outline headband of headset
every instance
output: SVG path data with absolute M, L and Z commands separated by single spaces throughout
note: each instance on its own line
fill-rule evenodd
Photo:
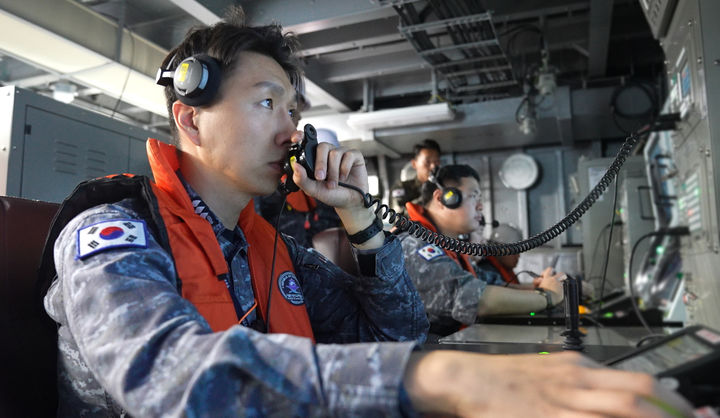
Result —
M 428 180 L 429 181 L 437 186 L 437 187 L 441 192 L 440 202 L 446 207 L 450 209 L 456 209 L 461 205 L 462 201 L 462 193 L 458 188 L 454 187 L 445 187 L 441 185 L 437 177 L 437 173 L 439 172 L 439 168 L 430 173 Z
M 221 70 L 219 62 L 214 58 L 206 54 L 197 54 L 182 60 L 175 68 L 171 68 L 176 58 L 174 54 L 166 66 L 159 68 L 156 77 L 156 83 L 163 86 L 172 86 L 178 98 L 181 102 L 190 106 L 201 106 L 210 104 L 216 96 L 221 80 Z

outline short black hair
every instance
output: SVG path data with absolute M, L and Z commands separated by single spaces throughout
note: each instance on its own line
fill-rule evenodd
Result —
M 283 34 L 281 25 L 275 24 L 253 27 L 245 25 L 245 14 L 240 6 L 230 6 L 227 11 L 225 19 L 211 26 L 197 26 L 189 30 L 184 40 L 166 56 L 161 67 L 176 66 L 185 59 L 191 56 L 199 54 L 206 54 L 216 59 L 220 65 L 223 81 L 232 74 L 232 70 L 236 67 L 238 56 L 241 52 L 250 51 L 262 54 L 274 59 L 284 70 L 293 86 L 299 92 L 302 88 L 302 72 L 299 61 L 295 54 L 299 46 L 297 38 L 292 34 Z M 171 132 L 176 136 L 176 130 L 172 109 L 173 104 L 178 98 L 172 85 L 165 87 L 166 104 L 170 121 Z M 219 91 L 218 97 L 223 93 Z
M 417 157 L 423 149 L 427 149 L 434 150 L 441 154 L 441 150 L 439 144 L 434 140 L 428 138 L 417 144 L 413 147 L 414 157 Z
M 479 183 L 480 177 L 477 171 L 468 165 L 455 164 L 441 167 L 431 179 L 434 177 L 434 181 L 430 180 L 423 183 L 421 190 L 421 201 L 423 206 L 427 205 L 432 200 L 432 196 L 435 190 L 438 189 L 438 183 L 440 187 L 455 186 L 460 184 L 463 178 L 471 177 L 475 178 Z

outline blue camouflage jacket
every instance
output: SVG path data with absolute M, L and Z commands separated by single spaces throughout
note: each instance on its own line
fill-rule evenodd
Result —
M 91 208 L 73 219 L 63 230 L 55 243 L 55 263 L 58 275 L 45 298 L 45 309 L 58 324 L 60 416 L 215 416 L 398 415 L 410 408 L 401 383 L 406 363 L 413 348 L 425 339 L 428 325 L 424 307 L 404 268 L 400 242 L 390 235 L 382 248 L 364 255 L 375 255 L 375 276 L 352 277 L 315 251 L 299 246 L 292 237 L 283 236 L 299 280 L 317 343 L 308 339 L 282 334 L 264 334 L 239 324 L 223 332 L 213 333 L 194 307 L 177 292 L 173 259 L 149 233 L 145 247 L 114 248 L 82 258 L 77 257 L 77 232 L 84 227 L 117 219 L 140 219 L 132 199 Z M 252 289 L 247 287 L 249 273 L 239 227 L 235 232 L 240 239 L 234 246 L 226 245 L 227 229 L 214 228 L 231 270 L 236 296 L 242 306 L 252 305 Z

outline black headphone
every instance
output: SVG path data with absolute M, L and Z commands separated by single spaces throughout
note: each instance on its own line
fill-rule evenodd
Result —
M 221 68 L 219 62 L 214 58 L 206 54 L 196 54 L 181 61 L 176 67 L 172 68 L 176 55 L 172 56 L 168 63 L 159 68 L 156 75 L 156 84 L 164 86 L 172 85 L 179 100 L 183 103 L 190 106 L 203 106 L 211 103 L 218 91 L 221 79 Z
M 436 176 L 439 171 L 439 168 L 433 172 L 428 176 L 428 181 L 436 185 L 441 191 L 441 196 L 440 200 L 442 204 L 446 207 L 450 209 L 456 209 L 461 205 L 462 201 L 462 193 L 458 188 L 454 187 L 445 187 L 441 185 Z

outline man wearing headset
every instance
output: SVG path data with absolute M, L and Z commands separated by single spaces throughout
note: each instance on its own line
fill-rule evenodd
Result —
M 430 334 L 443 336 L 459 330 L 461 326 L 474 323 L 477 316 L 503 314 L 526 313 L 543 310 L 559 304 L 563 298 L 562 287 L 558 279 L 561 275 L 552 273 L 551 269 L 545 269 L 536 290 L 522 290 L 497 286 L 487 286 L 487 282 L 494 282 L 496 274 L 476 269 L 468 255 L 444 249 L 435 244 L 430 244 L 408 233 L 399 234 L 406 259 L 406 267 L 424 302 L 431 323 Z M 477 228 L 478 223 L 482 218 L 482 207 L 478 173 L 468 165 L 449 165 L 439 169 L 422 188 L 422 206 L 411 203 L 405 204 L 411 219 L 431 230 L 456 239 L 461 234 L 468 234 Z
M 357 192 L 338 186 L 339 181 L 367 189 L 367 175 L 361 154 L 319 144 L 313 181 L 301 165 L 295 163 L 292 178 L 308 195 L 335 207 L 356 249 L 361 277 L 352 277 L 284 235 L 273 245 L 274 229 L 254 213 L 251 197 L 273 192 L 282 174 L 290 143 L 300 140 L 293 115 L 298 71 L 290 58 L 292 37 L 282 36 L 279 27 L 245 27 L 237 9 L 236 15 L 209 28 L 195 29 L 169 56 L 162 72 L 173 70 L 173 86 L 166 90 L 179 149 L 150 140 L 147 149 L 156 182 L 150 183 L 121 178 L 89 183 L 92 191 L 81 198 L 92 201 L 119 188 L 136 191 L 124 200 L 91 208 L 68 222 L 55 244 L 57 276 L 45 299 L 46 310 L 59 324 L 60 415 L 73 416 L 339 416 L 408 415 L 414 410 L 462 415 L 519 415 L 534 406 L 538 415 L 558 416 L 563 410 L 626 414 L 659 413 L 647 398 L 665 398 L 677 408 L 685 408 L 683 401 L 657 386 L 647 375 L 595 370 L 596 365 L 578 355 L 502 358 L 451 352 L 414 353 L 427 325 L 422 306 L 404 269 L 400 245 L 394 237 L 384 234 Z M 205 84 L 188 85 L 189 71 L 205 72 L 186 59 L 203 53 L 215 58 L 222 72 L 217 95 L 205 102 L 177 95 Z M 577 378 L 551 377 L 546 371 L 556 363 Z M 503 383 L 489 392 L 485 383 L 506 376 Z M 397 339 L 405 342 L 368 342 Z M 520 410 L 518 396 L 526 401 Z

